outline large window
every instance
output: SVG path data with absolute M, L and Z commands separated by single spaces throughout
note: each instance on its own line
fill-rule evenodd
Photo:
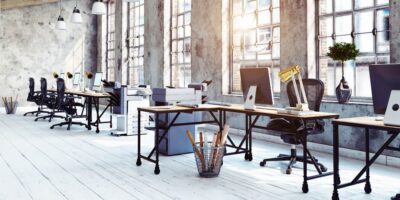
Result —
M 107 41 L 106 46 L 106 76 L 108 81 L 114 81 L 115 77 L 115 3 L 114 1 L 110 1 L 108 2 L 107 11 L 108 9 L 107 16 L 107 33 L 106 37 Z
M 319 68 L 318 72 L 319 78 L 325 83 L 326 91 L 326 95 L 335 95 L 335 89 L 341 78 L 341 64 L 328 58 L 326 55 L 330 46 L 337 42 L 354 42 L 360 51 L 360 56 L 357 57 L 355 61 L 349 61 L 345 63 L 345 77 L 353 91 L 354 96 L 362 98 L 371 97 L 369 73 L 368 65 L 378 63 L 389 63 L 389 7 L 388 9 L 389 0 L 319 0 Z
M 231 24 L 230 37 L 231 45 L 230 53 L 231 57 L 230 61 L 231 65 L 230 76 L 230 89 L 231 93 L 241 93 L 240 68 L 245 67 L 270 67 L 272 70 L 272 79 L 274 92 L 280 92 L 280 84 L 278 76 L 280 61 L 280 0 L 231 0 L 230 18 Z
M 144 0 L 139 1 L 134 3 L 129 3 L 128 16 L 129 16 L 128 21 L 128 32 L 127 36 L 128 48 L 128 84 L 133 85 L 144 84 L 144 68 L 143 70 L 144 62 Z
M 171 5 L 171 48 L 171 54 L 170 85 L 177 87 L 186 87 L 191 81 L 191 0 L 172 0 Z

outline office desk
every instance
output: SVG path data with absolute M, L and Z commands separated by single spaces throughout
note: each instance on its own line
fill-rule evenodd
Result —
M 91 125 L 96 126 L 96 133 L 99 133 L 100 116 L 99 113 L 99 100 L 102 98 L 111 98 L 110 94 L 106 93 L 86 93 L 88 92 L 70 90 L 66 90 L 64 94 L 74 95 L 87 98 L 86 99 L 87 106 L 86 109 L 88 125 L 88 130 L 91 130 Z M 93 119 L 92 113 L 92 109 L 93 105 L 95 106 L 96 114 L 97 118 L 95 122 L 92 122 L 92 117 Z M 54 89 L 50 89 L 47 91 L 52 92 L 58 92 Z
M 382 153 L 385 149 L 389 150 L 400 151 L 400 148 L 390 146 L 390 143 L 398 136 L 400 131 L 400 127 L 384 125 L 383 121 L 376 121 L 374 117 L 356 117 L 352 118 L 345 118 L 341 119 L 333 120 L 333 145 L 334 149 L 333 156 L 334 165 L 333 163 L 334 185 L 334 189 L 332 197 L 333 200 L 338 200 L 339 198 L 338 189 L 354 185 L 365 182 L 364 191 L 369 194 L 372 190 L 371 191 L 370 177 L 370 173 L 369 169 L 370 167 Z M 347 183 L 341 183 L 340 179 L 339 170 L 339 126 L 344 126 L 353 127 L 364 128 L 365 134 L 365 166 L 361 170 L 354 178 L 351 182 Z M 382 145 L 372 158 L 370 160 L 369 152 L 369 148 L 370 140 L 369 136 L 370 134 L 369 130 L 371 129 L 386 131 L 389 137 Z M 362 180 L 361 177 L 365 172 L 366 177 Z
M 188 125 L 215 123 L 219 124 L 219 128 L 221 131 L 223 126 L 226 122 L 226 113 L 229 112 L 240 113 L 245 114 L 245 134 L 240 143 L 236 145 L 228 134 L 228 141 L 226 146 L 234 149 L 233 153 L 226 151 L 225 155 L 232 155 L 244 153 L 245 155 L 245 160 L 252 161 L 252 129 L 255 128 L 266 129 L 266 127 L 256 125 L 258 119 L 262 116 L 307 121 L 307 120 L 339 118 L 339 115 L 335 113 L 315 112 L 302 116 L 298 116 L 286 114 L 280 114 L 275 110 L 258 109 L 252 110 L 247 110 L 243 108 L 243 105 L 235 104 L 228 106 L 220 106 L 203 104 L 198 108 L 190 108 L 175 106 L 154 107 L 138 108 L 139 117 L 140 117 L 141 112 L 147 112 L 155 114 L 156 133 L 155 134 L 156 140 L 154 147 L 148 156 L 141 155 L 141 149 L 140 132 L 138 132 L 138 157 L 136 163 L 138 167 L 142 164 L 141 160 L 142 158 L 156 164 L 154 172 L 156 174 L 160 174 L 158 152 L 158 147 L 159 143 L 171 126 Z M 213 119 L 212 121 L 204 121 L 188 123 L 181 123 L 179 124 L 175 123 L 176 118 L 178 117 L 180 113 L 186 113 L 199 112 L 201 111 L 205 111 L 209 112 Z M 158 135 L 160 127 L 158 126 L 159 114 L 161 113 L 177 113 L 173 120 L 165 128 L 164 134 L 160 137 Z M 304 180 L 302 188 L 303 192 L 308 192 L 308 185 L 307 181 L 313 179 L 330 175 L 332 175 L 332 172 L 322 173 L 320 170 L 318 175 L 311 176 L 307 176 L 307 164 L 305 161 L 303 173 Z M 307 148 L 307 134 L 302 134 L 303 137 L 302 142 L 304 151 L 303 152 L 304 155 L 311 155 Z M 219 112 L 219 119 L 215 116 L 214 112 Z M 155 151 L 156 155 L 156 159 L 151 158 Z M 141 119 L 139 118 L 138 122 L 138 126 L 139 128 Z
M 141 159 L 144 159 L 155 164 L 154 174 L 160 174 L 159 161 L 159 144 L 166 135 L 169 129 L 173 126 L 195 125 L 202 124 L 211 124 L 215 123 L 219 125 L 221 131 L 223 124 L 221 123 L 222 119 L 222 113 L 218 106 L 208 105 L 203 105 L 197 108 L 191 108 L 176 106 L 164 106 L 142 107 L 138 107 L 138 128 L 141 127 L 141 113 L 145 112 L 154 114 L 155 118 L 155 143 L 153 148 L 147 157 L 141 154 L 141 132 L 140 128 L 138 130 L 138 135 L 137 133 L 138 141 L 138 156 L 136 164 L 138 166 L 142 165 Z M 195 122 L 181 123 L 176 123 L 177 119 L 181 113 L 192 113 L 195 112 L 205 112 L 209 113 L 213 120 L 203 120 Z M 171 113 L 175 113 L 175 115 L 169 124 L 167 124 L 163 127 L 160 127 L 159 118 L 160 114 L 169 114 Z M 159 132 L 161 128 L 165 129 L 163 133 L 160 137 Z M 155 159 L 150 158 L 155 152 Z M 215 112 L 217 112 L 219 117 L 215 116 Z
M 228 147 L 235 147 L 237 152 L 241 147 L 245 141 L 245 159 L 250 161 L 253 159 L 252 152 L 252 132 L 253 128 L 268 130 L 265 126 L 256 125 L 258 121 L 261 116 L 273 118 L 284 118 L 290 120 L 297 120 L 305 122 L 310 120 L 323 119 L 335 119 L 339 118 L 339 114 L 335 113 L 320 112 L 316 112 L 308 113 L 304 115 L 300 116 L 285 114 L 278 113 L 276 109 L 264 109 L 247 110 L 243 108 L 243 105 L 238 104 L 234 104 L 228 107 L 220 107 L 223 112 L 223 125 L 226 121 L 226 112 L 230 112 L 241 113 L 245 114 L 246 121 L 245 128 L 245 137 L 241 142 L 238 147 L 229 139 L 230 144 L 227 144 Z M 307 173 L 307 162 L 303 162 L 303 180 L 302 191 L 307 194 L 308 190 L 308 180 L 310 180 L 334 174 L 332 172 L 328 172 L 324 173 L 317 167 L 318 175 L 308 176 Z M 308 156 L 312 158 L 311 154 L 307 147 L 307 134 L 303 133 L 301 138 L 303 149 L 303 155 L 304 157 Z M 233 154 L 235 153 L 227 153 L 227 155 Z

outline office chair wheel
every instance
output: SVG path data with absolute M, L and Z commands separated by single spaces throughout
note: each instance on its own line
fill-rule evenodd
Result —
M 50 129 L 54 129 L 54 126 L 51 126 Z
M 327 172 L 328 171 L 327 167 L 326 167 L 322 165 L 321 164 L 320 168 L 322 172 Z
M 36 122 L 39 120 L 37 119 L 33 120 Z
M 262 166 L 263 168 L 266 164 L 266 162 L 262 161 L 260 163 L 261 168 Z
M 158 175 L 160 172 L 159 166 L 156 166 L 154 172 L 154 174 Z
M 99 133 L 99 130 L 96 130 L 96 133 Z
M 287 170 L 286 168 L 286 174 L 290 175 L 292 172 L 292 168 L 288 168 Z
M 136 162 L 137 167 L 138 166 L 141 166 L 142 163 L 140 158 L 138 158 Z
M 368 181 L 365 185 L 364 189 L 365 193 L 370 194 L 372 191 L 371 186 L 369 182 Z

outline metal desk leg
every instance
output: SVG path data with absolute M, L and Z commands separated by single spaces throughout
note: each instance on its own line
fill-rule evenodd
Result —
M 157 176 L 160 172 L 159 165 L 159 114 L 157 113 L 155 113 L 155 128 L 156 126 L 155 133 L 155 148 L 156 162 L 155 160 L 156 165 L 154 171 L 154 172 Z
M 248 126 L 249 130 L 248 134 L 249 146 L 249 151 L 248 160 L 251 161 L 253 160 L 252 151 L 252 118 L 250 114 L 248 118 L 249 120 L 249 128 Z
M 302 138 L 303 146 L 303 156 L 304 160 L 303 165 L 303 182 L 302 189 L 303 193 L 308 193 L 309 189 L 308 187 L 307 176 L 307 158 L 308 157 L 307 152 L 307 135 L 305 131 L 302 134 L 303 140 Z
M 88 106 L 87 112 L 88 122 L 88 130 L 91 130 L 92 116 L 92 97 L 87 97 L 88 102 L 87 100 Z
M 245 160 L 249 160 L 249 151 L 248 144 L 249 142 L 248 137 L 249 129 L 248 114 L 245 114 L 245 123 L 246 121 L 245 128 L 245 158 L 244 156 Z
M 366 167 L 369 163 L 369 151 L 370 145 L 369 128 L 365 128 L 365 149 L 366 157 L 365 156 Z M 370 176 L 370 168 L 368 167 L 366 171 L 366 183 L 364 189 L 364 190 L 367 194 L 371 193 L 372 189 L 371 191 Z
M 337 124 L 333 124 L 333 176 L 334 188 L 332 196 L 332 200 L 339 200 L 338 187 L 339 183 L 340 185 L 339 172 L 339 141 L 338 126 Z
M 96 122 L 95 126 L 96 124 L 96 133 L 99 133 L 100 115 L 99 114 L 99 98 L 96 98 L 95 101 L 95 106 L 97 118 L 95 124 Z
M 141 111 L 138 111 L 138 135 L 137 133 L 138 139 L 138 145 L 137 143 L 138 147 L 136 148 L 138 148 L 136 165 L 139 166 L 141 166 L 142 162 L 141 161 L 141 128 L 140 130 L 141 124 Z

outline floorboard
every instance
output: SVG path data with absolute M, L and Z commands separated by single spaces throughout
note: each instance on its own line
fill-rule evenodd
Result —
M 242 199 L 275 199 L 279 200 L 294 199 L 305 199 L 309 200 L 330 199 L 332 191 L 332 176 L 309 181 L 310 192 L 304 195 L 301 191 L 302 177 L 302 164 L 298 163 L 290 176 L 284 173 L 286 162 L 267 163 L 267 167 L 260 167 L 258 162 L 264 158 L 273 157 L 280 153 L 288 153 L 291 148 L 286 145 L 270 143 L 263 141 L 254 141 L 254 158 L 252 162 L 244 161 L 243 155 L 230 156 L 224 157 L 224 163 L 219 177 L 207 179 L 198 177 L 193 154 L 188 154 L 177 156 L 160 156 L 161 174 L 157 176 L 153 174 L 154 164 L 144 161 L 141 167 L 135 166 L 137 144 L 136 137 L 111 137 L 107 125 L 102 126 L 103 131 L 97 134 L 93 131 L 87 131 L 79 126 L 73 126 L 71 131 L 66 131 L 66 127 L 57 127 L 53 130 L 48 129 L 51 124 L 46 121 L 34 122 L 32 117 L 23 117 L 21 113 L 14 115 L 6 115 L 0 112 L 0 176 L 3 181 L 0 191 L 0 199 L 48 199 L 52 200 L 65 199 L 86 199 L 90 200 L 107 199 Z M 399 169 L 378 165 L 374 165 L 371 171 L 371 181 L 373 192 L 368 195 L 364 193 L 362 184 L 352 187 L 339 190 L 341 199 L 388 199 L 399 191 L 400 177 Z M 362 162 L 341 157 L 341 165 L 342 181 L 349 181 L 362 166 Z M 332 154 L 315 153 L 319 160 L 331 169 L 332 163 Z M 148 133 L 143 139 L 143 152 L 150 152 L 154 134 Z M 309 173 L 317 173 L 310 164 Z M 56 119 L 53 123 L 60 122 Z

